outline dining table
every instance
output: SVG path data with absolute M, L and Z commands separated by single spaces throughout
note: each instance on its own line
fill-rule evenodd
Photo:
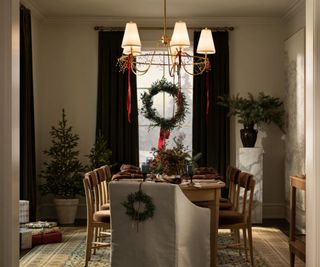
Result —
M 200 179 L 198 180 L 193 180 L 193 182 L 188 182 L 190 181 L 180 183 L 179 185 L 182 191 L 189 200 L 196 205 L 203 207 L 209 208 L 211 212 L 210 215 L 210 257 L 210 267 L 215 267 L 217 264 L 217 239 L 218 235 L 219 213 L 219 204 L 221 193 L 221 189 L 226 186 L 223 181 L 216 179 Z M 144 179 L 136 179 L 133 178 L 129 179 L 124 179 L 143 183 Z
M 225 183 L 221 181 L 217 180 L 205 181 L 207 180 L 203 180 L 201 181 L 192 183 L 194 184 L 186 183 L 179 184 L 181 189 L 188 199 L 196 205 L 205 206 L 209 208 L 211 212 L 210 233 L 211 233 L 210 238 L 210 247 L 211 251 L 210 266 L 215 267 L 217 264 L 217 239 L 218 235 L 219 213 L 219 204 L 221 193 L 221 188 L 225 187 Z

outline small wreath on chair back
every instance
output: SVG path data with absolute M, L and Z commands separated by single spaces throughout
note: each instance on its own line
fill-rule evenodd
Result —
M 141 96 L 142 104 L 141 112 L 143 116 L 151 121 L 153 123 L 149 126 L 153 127 L 160 126 L 161 129 L 167 130 L 171 130 L 180 125 L 184 122 L 186 114 L 188 110 L 188 105 L 186 101 L 186 97 L 181 91 L 178 86 L 168 81 L 163 77 L 162 79 L 153 83 L 148 93 L 146 92 Z M 160 92 L 165 92 L 169 94 L 175 98 L 176 106 L 177 104 L 177 109 L 173 117 L 167 119 L 160 116 L 156 109 L 152 107 L 153 103 L 152 97 Z
M 136 221 L 141 222 L 153 217 L 155 208 L 151 197 L 142 191 L 140 186 L 140 190 L 134 193 L 130 193 L 127 198 L 127 201 L 123 202 L 122 204 L 126 209 L 126 213 L 132 220 Z M 143 210 L 140 210 L 141 204 L 144 204 Z M 138 203 L 138 207 L 136 210 L 135 203 Z

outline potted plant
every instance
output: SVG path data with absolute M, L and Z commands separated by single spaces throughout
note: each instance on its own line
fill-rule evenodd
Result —
M 87 166 L 87 170 L 90 171 L 105 165 L 109 165 L 110 169 L 112 167 L 111 162 L 112 151 L 108 148 L 107 140 L 104 135 L 99 132 L 95 142 L 90 151 L 90 154 L 86 156 L 89 158 L 89 165 Z
M 79 136 L 72 132 L 72 127 L 68 126 L 64 109 L 62 111 L 62 120 L 59 122 L 58 127 L 52 126 L 50 132 L 52 145 L 49 149 L 44 151 L 44 154 L 50 158 L 44 164 L 45 167 L 40 176 L 44 180 L 40 187 L 42 194 L 51 194 L 55 195 L 54 201 L 57 213 L 59 224 L 70 224 L 74 223 L 79 201 L 76 195 L 83 194 L 83 186 L 82 179 L 84 168 L 78 158 L 79 152 L 76 148 L 78 144 Z
M 219 105 L 229 108 L 228 116 L 236 116 L 239 118 L 238 122 L 243 124 L 244 128 L 240 130 L 241 135 L 241 139 L 244 147 L 254 147 L 257 137 L 258 130 L 253 127 L 256 125 L 260 127 L 264 124 L 274 123 L 284 132 L 284 112 L 283 102 L 279 98 L 266 95 L 262 92 L 260 92 L 257 98 L 254 98 L 252 94 L 248 93 L 248 98 L 240 97 L 239 94 L 235 96 L 228 97 L 228 96 L 219 97 Z

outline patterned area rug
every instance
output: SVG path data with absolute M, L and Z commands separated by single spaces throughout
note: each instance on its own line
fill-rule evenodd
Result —
M 56 267 L 71 266 L 80 267 L 84 265 L 86 234 L 85 228 L 64 228 L 63 243 L 43 245 L 35 247 L 28 253 L 20 259 L 20 267 L 36 267 L 45 266 Z M 289 266 L 289 262 L 288 239 L 280 230 L 273 228 L 254 227 L 253 234 L 254 252 L 255 266 L 270 266 L 274 267 L 279 266 Z M 244 252 L 240 256 L 238 250 L 230 249 L 218 250 L 218 266 L 228 267 L 231 266 L 251 266 L 245 259 Z M 96 255 L 92 255 L 89 266 L 102 267 L 110 267 L 109 261 L 110 255 L 110 249 L 98 249 Z M 218 243 L 223 244 L 230 241 L 230 236 L 224 232 L 220 232 Z M 296 257 L 296 267 L 302 267 L 305 265 Z

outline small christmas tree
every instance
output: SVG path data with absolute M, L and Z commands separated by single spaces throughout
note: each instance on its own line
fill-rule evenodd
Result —
M 103 135 L 99 132 L 95 143 L 92 148 L 91 147 L 90 153 L 87 157 L 89 158 L 89 164 L 88 168 L 90 171 L 100 167 L 104 165 L 109 165 L 111 164 L 110 160 L 112 155 L 112 151 L 108 148 L 107 140 L 104 135 Z
M 79 136 L 72 132 L 72 127 L 68 126 L 64 109 L 62 111 L 62 119 L 57 127 L 52 126 L 50 132 L 52 139 L 52 145 L 50 149 L 43 151 L 45 155 L 49 156 L 50 161 L 44 163 L 45 168 L 41 173 L 41 177 L 45 179 L 46 183 L 42 184 L 40 187 L 42 194 L 50 193 L 63 198 L 74 198 L 78 194 L 82 194 L 83 190 L 82 175 L 84 168 L 78 158 L 79 152 L 76 148 L 78 144 Z

